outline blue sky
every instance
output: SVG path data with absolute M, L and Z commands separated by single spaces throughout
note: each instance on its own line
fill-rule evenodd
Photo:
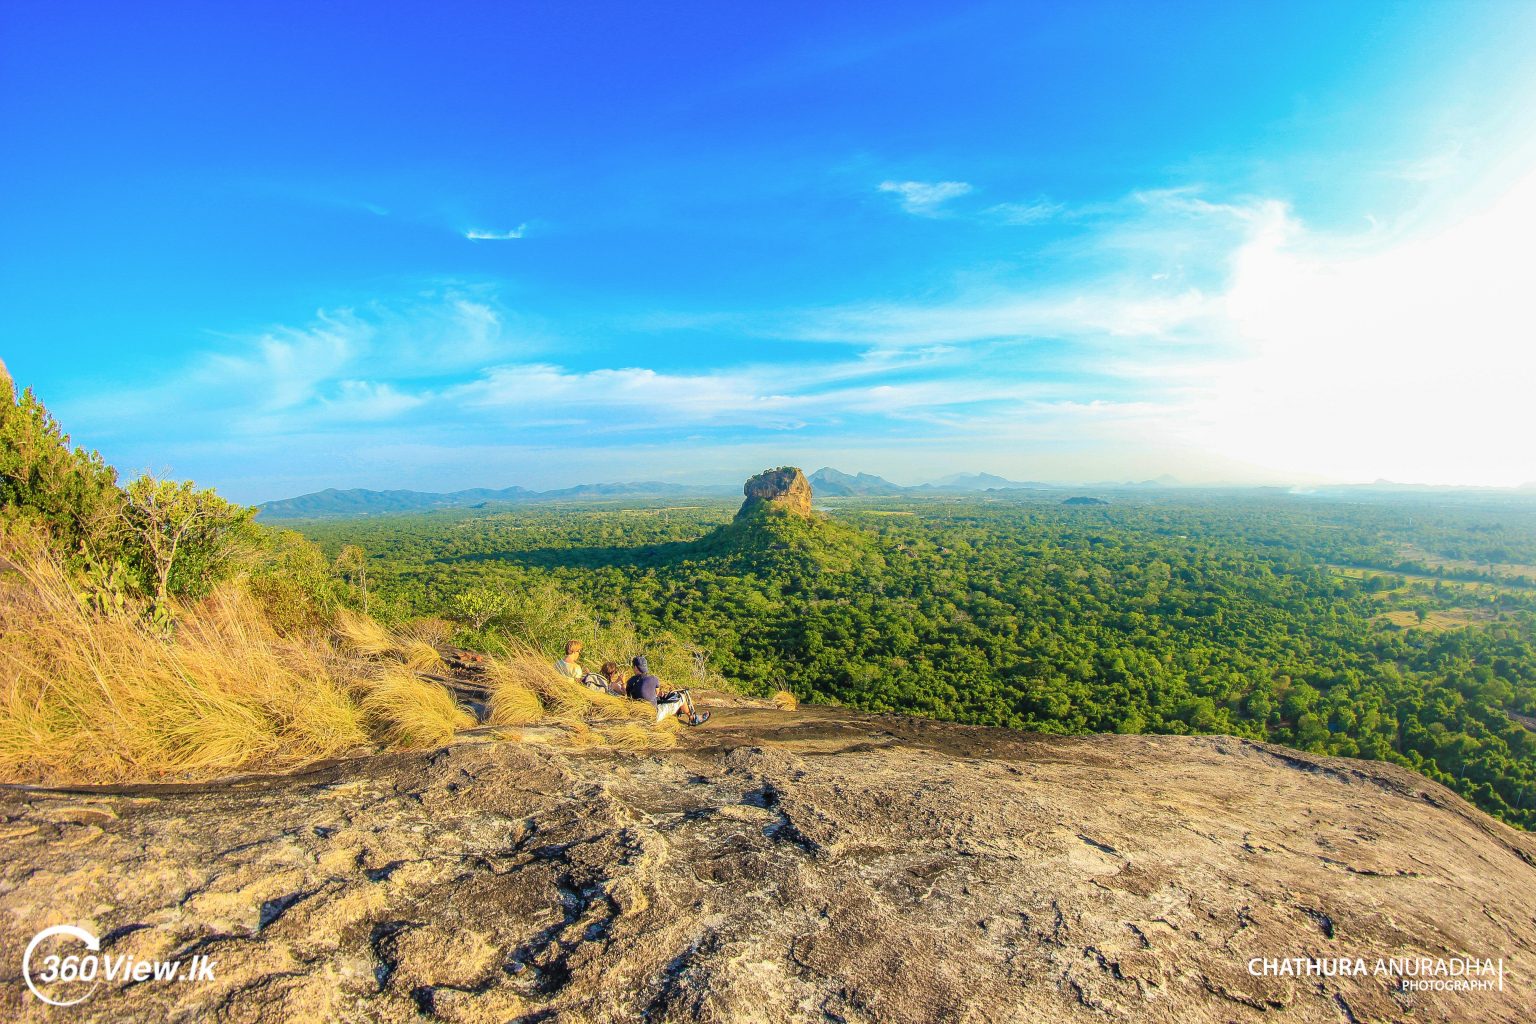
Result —
M 330 486 L 447 488 L 623 479 L 728 480 L 783 461 L 875 472 L 906 483 L 971 469 L 1030 479 L 1397 480 L 1505 484 L 1536 480 L 1532 237 L 1536 230 L 1536 3 L 1122 4 L 81 4 L 16 0 L 0 11 L 0 357 L 86 442 L 124 469 L 171 472 L 252 502 Z

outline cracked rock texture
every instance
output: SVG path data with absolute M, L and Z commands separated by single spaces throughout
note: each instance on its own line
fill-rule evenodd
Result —
M 714 720 L 668 752 L 563 752 L 533 743 L 468 741 L 434 752 L 348 760 L 291 775 L 200 785 L 81 790 L 0 789 L 0 1019 L 95 1021 L 730 1021 L 971 1022 L 1528 1021 L 1536 1019 L 1536 924 L 1531 907 L 1536 843 L 1418 776 L 1390 766 L 1317 757 L 1229 738 L 1036 736 L 822 708 L 720 707 Z M 106 954 L 211 957 L 214 981 L 102 985 L 76 1008 L 51 1011 L 21 985 L 21 951 L 36 930 L 73 923 L 102 935 Z M 1504 992 L 1404 993 L 1385 978 L 1252 978 L 1249 958 L 1411 956 L 1504 958 Z

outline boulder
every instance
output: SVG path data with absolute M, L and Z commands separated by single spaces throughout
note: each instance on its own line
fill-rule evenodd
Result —
M 746 482 L 743 489 L 745 500 L 736 517 L 740 519 L 768 509 L 777 509 L 804 517 L 812 516 L 812 489 L 803 472 L 797 467 L 778 467 L 755 475 Z

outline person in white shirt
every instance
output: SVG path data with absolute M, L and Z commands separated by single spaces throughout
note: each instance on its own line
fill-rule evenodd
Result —
M 603 676 L 585 669 L 581 664 L 583 642 L 573 639 L 566 644 L 566 657 L 555 663 L 556 670 L 563 676 L 584 685 L 591 689 L 603 692 L 609 692 L 609 682 Z
M 555 663 L 556 670 L 562 675 L 575 681 L 582 681 L 587 672 L 580 665 L 581 655 L 584 645 L 581 640 L 569 640 L 565 648 L 565 657 Z

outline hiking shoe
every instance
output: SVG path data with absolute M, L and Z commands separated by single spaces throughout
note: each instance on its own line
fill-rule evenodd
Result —
M 704 711 L 695 715 L 692 719 L 689 724 L 693 726 L 698 726 L 703 724 L 708 721 L 711 716 L 710 711 Z

